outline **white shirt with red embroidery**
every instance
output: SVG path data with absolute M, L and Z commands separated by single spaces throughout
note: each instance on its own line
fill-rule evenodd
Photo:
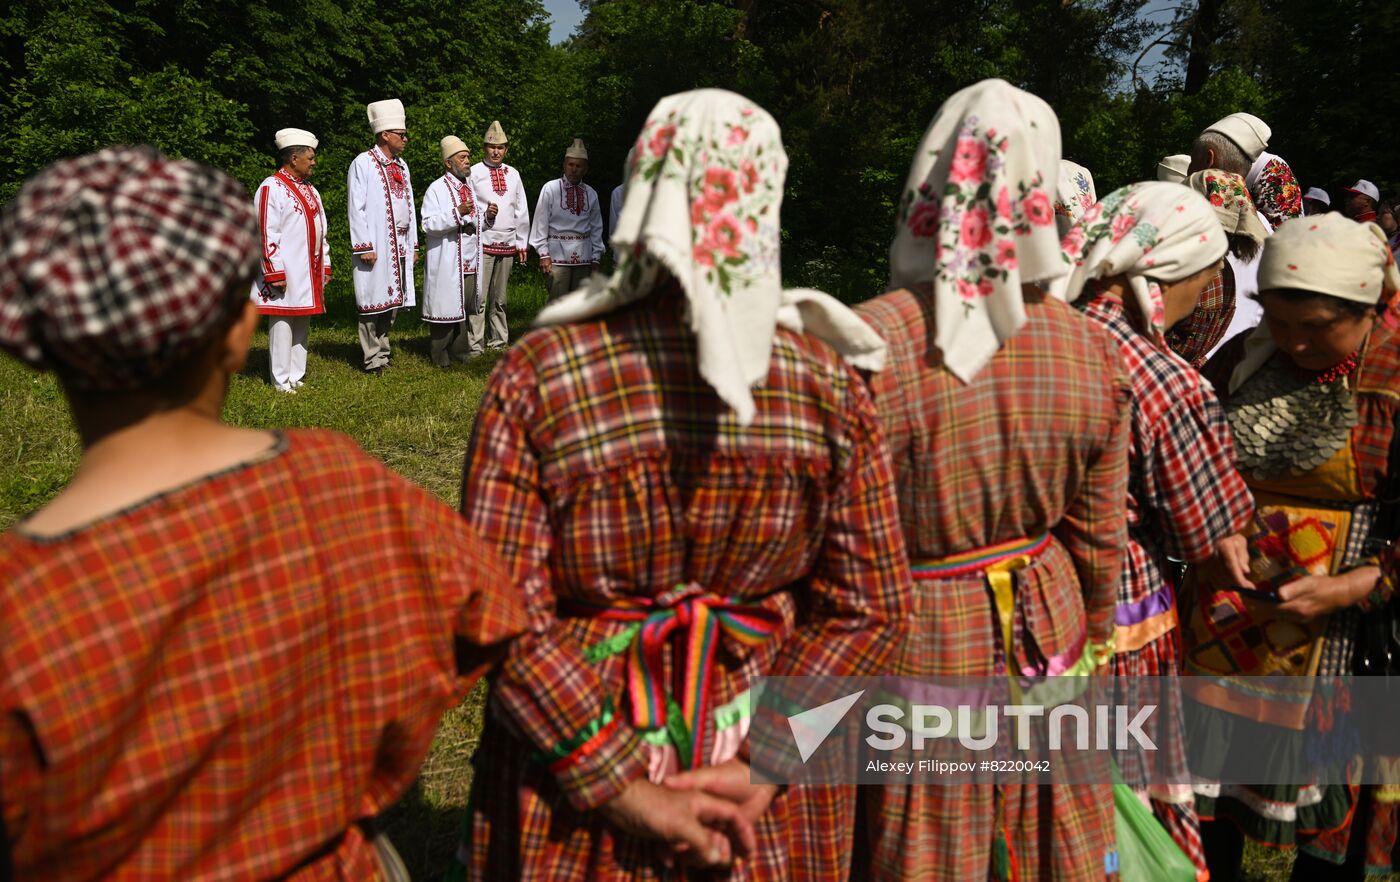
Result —
M 327 220 L 319 193 L 310 183 L 298 180 L 287 171 L 280 171 L 262 181 L 253 198 L 261 235 L 262 255 L 250 295 L 261 313 L 272 315 L 311 315 L 324 313 L 324 289 L 331 276 L 330 256 L 327 238 Z
M 352 247 L 354 288 L 360 314 L 373 314 L 395 308 L 412 306 L 416 304 L 413 271 L 417 241 L 416 209 L 407 164 L 401 159 L 390 159 L 376 147 L 359 155 L 352 161 L 347 178 L 347 207 Z M 371 266 L 359 256 L 373 251 L 377 259 Z
M 471 166 L 470 178 L 485 220 L 481 236 L 483 251 L 489 254 L 512 254 L 527 249 L 530 219 L 526 195 L 518 170 L 504 163 L 493 168 L 482 161 Z M 499 211 L 494 219 L 488 219 L 488 209 L 494 203 Z
M 481 250 L 479 232 L 483 221 L 480 203 L 473 197 L 471 185 L 447 173 L 429 185 L 423 198 L 421 226 L 427 241 L 424 270 L 424 296 L 422 306 L 422 319 L 427 322 L 450 323 L 461 322 L 468 315 L 480 312 L 480 274 Z M 471 209 L 464 214 L 458 210 L 462 202 L 471 202 Z
M 531 229 L 529 244 L 543 257 L 549 257 L 554 264 L 566 266 L 596 264 L 601 260 L 604 248 L 601 210 L 596 192 L 592 187 L 582 182 L 575 185 L 562 177 L 546 183 L 540 192 Z

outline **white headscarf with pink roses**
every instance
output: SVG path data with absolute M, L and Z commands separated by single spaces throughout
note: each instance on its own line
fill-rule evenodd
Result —
M 537 326 L 588 320 L 647 296 L 655 290 L 663 269 L 675 278 L 687 294 L 689 326 L 696 337 L 699 372 L 746 426 L 756 413 L 750 387 L 767 378 L 776 326 L 821 337 L 855 366 L 876 372 L 884 367 L 887 344 L 851 310 L 824 292 L 782 288 L 779 256 L 780 214 L 787 160 L 778 125 L 767 112 L 739 94 L 717 89 L 701 89 L 662 98 L 651 112 L 635 146 L 626 181 L 626 199 L 612 239 L 619 260 L 610 277 L 593 276 L 585 286 L 546 306 L 534 321 Z
M 1124 275 L 1143 316 L 1151 322 L 1151 329 L 1143 329 L 1149 336 L 1160 337 L 1164 323 L 1164 307 L 1159 282 L 1175 282 L 1199 272 L 1224 256 L 1229 243 L 1211 204 L 1197 190 L 1174 183 L 1153 181 L 1120 188 L 1089 208 L 1064 238 L 1062 245 L 1067 256 L 1075 262 L 1073 273 L 1059 285 L 1056 294 L 1072 302 L 1080 297 L 1088 280 Z
M 890 251 L 891 287 L 910 288 L 932 283 L 936 322 L 935 341 L 950 372 L 967 383 L 1026 322 L 1022 284 L 1050 280 L 1069 273 L 1069 264 L 1061 253 L 1053 206 L 1060 161 L 1060 128 L 1055 114 L 1043 100 L 994 78 L 957 92 L 943 104 L 924 135 L 909 174 L 899 208 L 897 231 Z

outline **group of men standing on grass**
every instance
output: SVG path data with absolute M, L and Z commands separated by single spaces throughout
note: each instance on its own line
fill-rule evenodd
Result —
M 409 139 L 403 102 L 391 98 L 366 106 L 375 144 L 352 161 L 347 180 L 347 204 L 359 335 L 365 371 L 378 374 L 391 364 L 390 331 L 398 310 L 419 304 L 413 276 L 422 231 L 426 244 L 421 318 L 431 326 L 431 361 L 440 368 L 508 344 L 507 285 L 514 263 L 525 264 L 530 247 L 537 252 L 552 300 L 580 286 L 600 262 L 604 247 L 601 209 L 596 191 L 581 180 L 588 170 L 587 146 L 578 138 L 566 149 L 562 176 L 547 183 L 538 194 L 533 225 L 520 172 L 504 162 L 509 143 L 500 121 L 493 121 L 483 137 L 484 159 L 472 165 L 470 148 L 455 134 L 440 139 L 443 174 L 426 188 L 420 212 L 416 207 L 407 163 L 401 158 Z M 256 194 L 264 257 L 251 296 L 269 318 L 270 376 L 275 389 L 293 394 L 304 382 L 309 316 L 325 312 L 323 291 L 331 275 L 325 212 L 318 193 L 308 180 L 319 141 L 304 129 L 282 129 L 276 135 L 280 169 L 261 183 Z

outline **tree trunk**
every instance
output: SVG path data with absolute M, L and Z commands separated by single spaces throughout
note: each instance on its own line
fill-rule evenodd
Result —
M 1200 92 L 1210 76 L 1215 44 L 1220 35 L 1221 17 L 1224 0 L 1198 0 L 1197 11 L 1189 31 L 1189 47 L 1184 88 L 1185 95 L 1194 95 Z

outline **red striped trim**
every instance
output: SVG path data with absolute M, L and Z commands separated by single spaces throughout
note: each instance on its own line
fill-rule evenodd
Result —
M 268 194 L 268 187 L 263 187 L 259 193 L 259 201 L 258 210 L 260 237 L 262 248 L 262 267 L 265 278 L 275 272 L 270 259 L 269 243 L 267 239 L 267 227 L 266 218 Z

